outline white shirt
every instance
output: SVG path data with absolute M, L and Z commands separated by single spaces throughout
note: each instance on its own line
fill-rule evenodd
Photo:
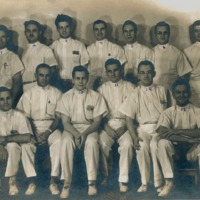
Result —
M 79 91 L 73 88 L 69 91 L 63 94 L 63 95 L 58 104 L 56 111 L 69 117 L 70 117 L 72 124 L 91 124 L 91 121 L 95 118 L 101 115 L 106 115 L 107 113 L 107 108 L 104 100 L 102 96 L 93 90 L 87 89 L 83 91 Z
M 173 106 L 165 110 L 161 115 L 158 122 L 157 127 L 162 126 L 163 126 L 170 129 L 191 129 L 200 128 L 200 108 L 193 106 L 195 105 L 189 104 L 185 107 Z
M 127 44 L 123 47 L 125 52 L 126 57 L 128 62 L 125 65 L 125 70 L 126 72 L 129 71 L 133 72 L 134 76 L 137 77 L 138 71 L 138 66 L 141 61 L 148 60 L 152 62 L 153 60 L 153 51 L 149 48 L 148 47 L 138 43 L 138 42 L 133 43 L 135 44 Z
M 25 70 L 22 77 L 23 78 L 23 82 L 32 81 L 36 80 L 35 79 L 35 70 L 38 65 L 42 63 L 48 64 L 50 67 L 53 66 L 57 65 L 57 62 L 52 51 L 48 46 L 44 45 L 39 42 L 37 42 L 33 44 L 28 44 L 28 48 L 25 51 L 22 56 L 22 61 L 25 67 Z
M 50 48 L 52 48 L 56 58 L 57 59 L 60 72 L 60 75 L 62 79 L 72 79 L 72 71 L 74 67 L 80 65 L 84 65 L 88 64 L 89 60 L 89 56 L 85 46 L 83 43 L 77 40 L 71 39 L 73 38 L 61 39 L 61 38 L 55 41 L 54 41 Z
M 154 50 L 154 63 L 155 67 L 156 75 L 154 79 L 154 83 L 160 85 L 164 86 L 168 89 L 172 89 L 171 88 L 172 83 L 178 78 L 192 71 L 192 69 L 184 54 L 181 51 L 175 47 L 169 44 L 164 44 L 166 45 L 156 45 L 153 50 Z
M 119 112 L 119 108 L 120 106 L 130 94 L 134 91 L 135 87 L 134 85 L 129 82 L 121 80 L 119 82 L 115 83 L 109 81 L 105 83 L 98 89 L 99 93 L 103 96 L 107 104 L 108 110 L 109 110 L 108 119 L 125 119 L 125 115 Z
M 50 125 L 55 118 L 55 112 L 58 100 L 59 100 L 61 96 L 61 92 L 57 89 L 56 88 L 49 85 L 44 88 L 37 85 L 35 85 L 29 90 L 24 93 L 20 99 L 18 103 L 17 108 L 18 109 L 24 113 L 27 117 L 32 119 L 33 120 L 35 125 L 40 128 L 44 126 Z
M 32 132 L 30 124 L 28 120 L 22 113 L 12 109 L 6 112 L 0 111 L 0 136 L 5 136 L 13 134 L 10 132 L 12 131 L 16 131 L 20 134 L 24 134 L 27 133 L 32 134 Z
M 111 42 L 106 39 L 105 39 L 101 41 L 97 41 L 86 48 L 89 54 L 90 60 L 88 68 L 91 74 L 95 76 L 105 76 L 105 62 L 110 58 L 114 58 L 119 60 L 121 64 L 124 64 L 126 61 L 126 59 L 123 48 L 118 45 Z
M 191 76 L 190 74 L 190 79 L 199 81 L 200 79 L 200 53 L 199 55 L 200 49 L 200 42 L 197 42 L 195 43 L 184 50 L 185 53 L 192 67 Z
M 10 89 L 12 88 L 12 79 L 15 74 L 24 70 L 24 67 L 18 56 L 14 53 L 5 48 L 5 49 L 0 50 L 0 86 L 2 86 L 6 87 Z
M 124 102 L 120 107 L 119 110 L 121 113 L 133 119 L 137 119 L 137 120 L 141 125 L 148 124 L 156 124 L 158 120 L 160 115 L 165 108 L 166 110 L 167 102 L 167 97 L 165 88 L 162 86 L 154 85 L 147 87 L 141 86 L 141 85 L 136 88 Z

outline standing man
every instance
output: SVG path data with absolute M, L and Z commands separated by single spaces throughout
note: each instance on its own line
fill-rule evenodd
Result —
M 105 185 L 107 184 L 108 176 L 109 176 L 108 171 L 108 164 L 111 154 L 112 150 L 112 146 L 116 140 L 119 143 L 119 147 L 118 151 L 120 155 L 119 164 L 119 182 L 120 192 L 126 192 L 128 189 L 127 183 L 129 182 L 129 171 L 132 160 L 133 154 L 133 142 L 131 136 L 127 130 L 125 118 L 125 115 L 123 115 L 117 110 L 120 106 L 131 93 L 133 93 L 135 86 L 128 82 L 122 80 L 123 74 L 123 68 L 119 61 L 115 59 L 111 58 L 106 61 L 105 66 L 107 76 L 109 81 L 105 83 L 98 89 L 99 93 L 103 96 L 108 106 L 109 114 L 106 119 L 104 126 L 104 130 L 100 133 L 100 148 L 102 152 L 103 175 L 103 179 L 102 184 Z
M 92 44 L 87 48 L 90 58 L 90 60 L 88 68 L 90 72 L 91 76 L 89 86 L 93 87 L 94 82 L 96 79 L 96 77 L 103 77 L 104 80 L 105 78 L 105 70 L 104 65 L 105 67 L 105 61 L 109 59 L 110 58 L 114 58 L 119 60 L 122 66 L 126 61 L 126 58 L 123 50 L 120 46 L 109 41 L 108 42 L 107 35 L 107 25 L 105 21 L 101 20 L 96 20 L 93 24 L 93 31 L 96 41 L 96 42 Z
M 169 42 L 170 34 L 170 25 L 165 22 L 161 21 L 156 24 L 155 29 L 155 33 L 157 41 L 157 45 L 153 48 L 154 52 L 154 64 L 156 69 L 156 75 L 154 79 L 154 83 L 161 85 L 167 88 L 167 89 L 171 89 L 172 84 L 178 77 L 185 78 L 189 79 L 189 74 L 192 70 L 192 69 L 185 56 L 180 50 L 168 43 Z
M 131 134 L 136 151 L 137 155 L 137 159 L 141 176 L 141 180 L 142 184 L 137 191 L 140 192 L 145 192 L 148 190 L 148 186 L 150 178 L 150 158 L 152 158 L 153 164 L 154 180 L 154 184 L 158 192 L 162 183 L 162 175 L 160 170 L 158 161 L 157 142 L 156 124 L 157 124 L 159 117 L 162 112 L 167 106 L 167 96 L 165 88 L 161 86 L 153 84 L 153 80 L 156 74 L 154 66 L 150 61 L 141 61 L 138 67 L 138 77 L 141 83 L 141 85 L 136 88 L 124 102 L 119 109 L 122 114 L 126 115 L 126 121 L 129 132 Z M 138 127 L 134 126 L 133 119 L 137 120 L 139 124 Z
M 6 169 L 5 176 L 9 178 L 9 195 L 13 196 L 19 194 L 19 189 L 17 188 L 16 177 L 17 173 L 19 169 L 19 163 L 21 159 L 25 174 L 29 181 L 29 186 L 25 194 L 27 195 L 31 195 L 35 192 L 36 186 L 34 182 L 34 178 L 36 174 L 34 166 L 35 158 L 35 154 L 36 148 L 34 144 L 32 139 L 33 137 L 31 127 L 27 118 L 21 113 L 17 111 L 12 109 L 12 103 L 13 99 L 11 94 L 11 90 L 5 87 L 0 87 L 0 127 L 1 125 L 0 134 L 0 160 L 7 160 L 7 164 Z
M 73 68 L 72 76 L 73 80 L 74 88 L 69 91 L 63 95 L 58 104 L 57 109 L 61 116 L 62 122 L 64 127 L 64 131 L 62 136 L 61 155 L 61 162 L 62 170 L 61 179 L 64 180 L 63 190 L 60 196 L 62 198 L 68 198 L 70 191 L 70 186 L 72 178 L 74 151 L 77 147 L 79 148 L 84 148 L 84 154 L 86 165 L 87 174 L 88 180 L 88 195 L 93 195 L 97 194 L 96 182 L 99 159 L 99 145 L 98 141 L 99 137 L 98 131 L 102 118 L 107 112 L 107 108 L 102 96 L 92 90 L 85 88 L 88 81 L 89 75 L 88 69 L 82 66 L 77 66 Z
M 60 75 L 59 86 L 63 92 L 65 92 L 72 88 L 72 77 L 71 75 L 74 67 L 80 65 L 84 66 L 86 67 L 89 61 L 89 57 L 85 45 L 81 42 L 77 40 L 71 38 L 73 29 L 73 20 L 70 16 L 62 14 L 60 14 L 55 18 L 55 23 L 57 30 L 59 34 L 59 39 L 58 39 L 52 43 L 51 47 L 54 52 L 56 58 L 58 62 L 59 72 Z
M 191 96 L 190 101 L 191 101 L 193 105 L 200 107 L 200 57 L 199 53 L 200 49 L 200 20 L 198 20 L 193 23 L 191 28 L 195 41 L 196 42 L 184 50 L 185 53 L 192 67 L 192 71 L 190 77 Z
M 8 50 L 7 47 L 8 40 L 11 40 L 10 36 L 10 32 L 5 25 L 0 25 L 0 86 L 6 87 L 10 89 L 11 89 L 12 93 L 13 103 L 14 103 L 18 100 L 17 98 L 22 88 L 22 78 L 21 74 L 24 69 L 23 65 L 19 58 L 16 54 L 11 51 Z
M 37 84 L 23 94 L 17 106 L 17 108 L 23 112 L 29 119 L 31 123 L 38 146 L 44 143 L 48 143 L 50 152 L 51 164 L 51 179 L 49 188 L 53 196 L 54 195 L 59 194 L 59 190 L 56 183 L 56 179 L 59 175 L 60 167 L 60 156 L 61 136 L 61 132 L 57 129 L 59 121 L 59 118 L 55 111 L 57 103 L 61 96 L 61 92 L 52 86 L 48 85 L 51 77 L 51 68 L 49 65 L 42 63 L 36 67 L 35 77 L 37 82 Z
M 25 31 L 25 35 L 28 41 L 28 47 L 24 52 L 22 56 L 22 61 L 24 65 L 25 69 L 25 70 L 22 77 L 23 79 L 23 90 L 26 91 L 35 85 L 36 85 L 35 72 L 36 67 L 40 64 L 42 63 L 46 63 L 50 66 L 52 71 L 52 75 L 56 74 L 56 70 L 57 62 L 55 58 L 51 49 L 47 46 L 39 42 L 39 39 L 42 33 L 42 30 L 43 26 L 38 22 L 34 20 L 29 20 L 24 23 Z
M 200 108 L 196 107 L 188 102 L 191 95 L 190 87 L 189 83 L 181 79 L 177 79 L 172 86 L 172 93 L 174 98 L 176 102 L 176 105 L 169 108 L 162 113 L 159 119 L 157 127 L 158 127 L 157 131 L 162 139 L 158 142 L 158 151 L 159 159 L 161 164 L 162 170 L 165 180 L 165 185 L 161 192 L 160 192 L 158 196 L 165 197 L 169 195 L 171 190 L 173 187 L 173 180 L 174 176 L 173 167 L 173 156 L 178 152 L 174 150 L 178 150 L 181 156 L 185 155 L 188 161 L 200 161 L 200 120 Z
M 137 83 L 138 79 L 137 80 L 138 70 L 138 64 L 142 61 L 147 60 L 152 61 L 153 59 L 153 51 L 149 48 L 137 42 L 138 28 L 137 24 L 134 22 L 130 20 L 126 20 L 128 21 L 125 21 L 122 27 L 123 33 L 127 44 L 124 47 L 125 54 L 128 62 L 125 65 L 125 70 L 126 78 L 129 80 L 131 78 L 130 82 Z

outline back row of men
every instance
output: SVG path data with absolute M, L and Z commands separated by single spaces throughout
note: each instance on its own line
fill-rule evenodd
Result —
M 61 14 L 56 17 L 55 24 L 60 37 L 49 47 L 39 42 L 43 27 L 41 24 L 33 20 L 24 22 L 25 30 L 25 35 L 29 43 L 28 47 L 24 52 L 22 56 L 22 63 L 17 56 L 7 49 L 10 32 L 5 26 L 0 25 L 0 85 L 5 86 L 12 89 L 14 98 L 16 98 L 21 82 L 23 82 L 23 90 L 26 91 L 37 83 L 34 74 L 37 65 L 41 63 L 46 63 L 51 67 L 54 77 L 52 81 L 55 86 L 65 92 L 72 87 L 72 78 L 71 74 L 74 67 L 80 65 L 87 67 L 90 73 L 90 78 L 88 86 L 96 89 L 99 81 L 106 81 L 104 66 L 105 61 L 110 58 L 118 59 L 125 69 L 126 79 L 136 84 L 138 74 L 137 70 L 139 62 L 143 60 L 150 60 L 155 66 L 157 72 L 155 78 L 154 82 L 164 86 L 169 90 L 173 81 L 178 77 L 190 78 L 190 82 L 192 93 L 191 101 L 197 106 L 200 106 L 200 67 L 199 65 L 200 57 L 198 53 L 200 48 L 200 20 L 193 22 L 192 29 L 196 42 L 191 46 L 184 50 L 185 54 L 169 43 L 170 33 L 170 28 L 169 24 L 162 22 L 157 23 L 154 30 L 157 41 L 157 45 L 152 50 L 149 48 L 137 42 L 138 29 L 137 24 L 130 20 L 125 21 L 122 27 L 125 39 L 127 43 L 123 48 L 118 45 L 111 42 L 107 39 L 107 26 L 106 22 L 102 20 L 98 20 L 93 23 L 93 30 L 96 42 L 90 45 L 86 48 L 84 44 L 76 39 L 72 39 L 73 19 L 69 16 Z
M 149 186 L 150 176 L 151 158 L 153 162 L 154 184 L 160 197 L 168 196 L 173 186 L 173 156 L 180 151 L 182 156 L 186 156 L 189 161 L 200 161 L 200 108 L 196 107 L 189 102 L 191 94 L 189 82 L 183 79 L 177 79 L 172 85 L 172 93 L 177 105 L 168 108 L 168 93 L 164 87 L 153 83 L 156 73 L 154 65 L 149 61 L 141 61 L 138 66 L 138 77 L 141 83 L 136 87 L 131 83 L 123 80 L 124 69 L 119 60 L 111 58 L 105 62 L 105 69 L 108 81 L 98 88 L 98 93 L 86 87 L 89 80 L 89 73 L 86 67 L 79 66 L 73 67 L 72 76 L 73 88 L 67 92 L 63 94 L 57 89 L 49 84 L 52 72 L 51 67 L 44 63 L 38 65 L 35 72 L 36 84 L 22 95 L 17 106 L 18 111 L 12 109 L 12 98 L 11 91 L 5 87 L 0 87 L 0 160 L 7 160 L 5 176 L 9 178 L 9 195 L 17 195 L 19 192 L 16 181 L 16 177 L 21 159 L 25 173 L 29 181 L 29 185 L 25 195 L 33 195 L 36 189 L 35 153 L 37 146 L 47 142 L 49 146 L 51 165 L 51 179 L 49 188 L 53 196 L 61 192 L 56 181 L 60 174 L 60 164 L 61 166 L 61 180 L 63 180 L 63 186 L 60 198 L 68 198 L 72 179 L 74 150 L 84 148 L 84 153 L 88 182 L 88 196 L 97 194 L 96 182 L 99 160 L 99 150 L 101 151 L 102 167 L 102 185 L 106 186 L 109 179 L 109 169 L 112 152 L 112 146 L 116 141 L 119 145 L 118 151 L 120 155 L 119 162 L 119 186 L 120 192 L 128 191 L 129 174 L 134 150 L 135 149 L 141 177 L 141 185 L 137 191 L 146 192 Z M 58 128 L 58 123 L 61 118 L 64 129 L 62 133 Z

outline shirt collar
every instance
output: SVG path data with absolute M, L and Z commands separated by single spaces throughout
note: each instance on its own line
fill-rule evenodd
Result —
M 149 86 L 145 86 L 141 85 L 142 92 L 143 91 L 152 91 L 154 87 L 154 84 L 153 84 Z
M 34 43 L 29 43 L 28 46 L 29 48 L 33 48 L 37 46 L 40 42 L 38 41 Z
M 191 106 L 191 104 L 187 104 L 187 105 L 183 107 L 176 105 L 176 110 L 178 110 L 184 112 L 188 112 L 190 110 Z
M 102 39 L 104 40 L 96 41 L 96 45 L 101 46 L 99 47 L 103 46 L 104 46 L 104 45 L 107 41 L 107 39 Z
M 39 90 L 44 91 L 48 90 L 50 87 L 50 85 L 48 85 L 44 87 L 42 87 L 38 85 L 35 86 L 39 89 Z
M 131 49 L 138 45 L 138 44 L 137 40 L 136 42 L 131 44 L 127 44 L 129 49 Z
M 67 37 L 69 38 L 59 38 L 59 41 L 62 43 L 66 43 L 70 41 L 71 41 L 71 37 Z
M 73 94 L 74 92 L 75 95 L 79 95 L 87 93 L 87 89 L 86 89 L 80 91 L 74 88 Z
M 11 116 L 13 112 L 13 109 L 9 109 L 11 110 L 5 112 L 0 110 L 0 114 L 6 117 Z
M 5 53 L 8 52 L 8 49 L 6 48 L 0 50 L 0 55 Z
M 118 81 L 119 82 L 114 83 L 110 81 L 110 84 L 114 87 L 119 87 L 123 84 L 123 80 L 122 79 Z
M 158 44 L 158 47 L 161 49 L 165 49 L 169 47 L 169 44 L 167 43 L 163 45 Z

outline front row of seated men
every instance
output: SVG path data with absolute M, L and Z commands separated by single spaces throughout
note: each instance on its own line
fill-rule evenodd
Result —
M 150 157 L 153 161 L 154 183 L 159 196 L 168 196 L 173 186 L 173 156 L 175 153 L 176 146 L 185 141 L 188 145 L 187 161 L 198 161 L 200 154 L 200 123 L 198 120 L 200 116 L 200 109 L 189 103 L 189 99 L 191 95 L 189 83 L 181 79 L 175 81 L 172 87 L 173 96 L 177 104 L 167 109 L 168 103 L 168 94 L 164 87 L 153 84 L 153 79 L 156 72 L 153 64 L 149 61 L 142 61 L 138 67 L 138 73 L 140 81 L 140 85 L 136 87 L 130 83 L 123 80 L 123 69 L 119 61 L 115 59 L 108 59 L 105 64 L 106 73 L 109 81 L 105 83 L 98 89 L 99 93 L 86 88 L 89 77 L 88 70 L 84 67 L 80 66 L 74 67 L 72 74 L 74 88 L 62 95 L 57 89 L 49 85 L 49 81 L 51 76 L 51 71 L 49 66 L 45 64 L 40 64 L 36 69 L 36 74 L 37 85 L 23 94 L 17 106 L 21 112 L 12 109 L 12 96 L 9 89 L 2 87 L 0 89 L 0 123 L 1 127 L 0 132 L 0 160 L 7 160 L 6 177 L 9 177 L 9 195 L 17 195 L 19 191 L 16 182 L 16 176 L 18 169 L 18 165 L 21 158 L 25 173 L 29 180 L 29 186 L 25 194 L 32 195 L 36 189 L 35 179 L 36 173 L 34 168 L 36 145 L 40 145 L 48 142 L 50 150 L 51 166 L 51 179 L 49 188 L 53 196 L 60 193 L 56 180 L 60 173 L 59 168 L 61 163 L 61 178 L 64 182 L 60 198 L 67 198 L 70 193 L 70 187 L 72 180 L 74 150 L 84 148 L 84 154 L 86 165 L 88 181 L 88 195 L 93 195 L 97 194 L 96 182 L 99 159 L 99 148 L 102 156 L 102 166 L 103 172 L 102 185 L 106 185 L 108 181 L 110 157 L 112 153 L 112 146 L 115 141 L 119 142 L 119 147 L 118 151 L 120 155 L 119 164 L 119 186 L 120 192 L 124 192 L 128 191 L 129 173 L 133 155 L 133 147 L 136 151 L 138 164 L 141 177 L 141 185 L 137 192 L 147 192 L 150 176 Z M 61 118 L 64 129 L 63 133 L 57 129 L 58 124 Z

